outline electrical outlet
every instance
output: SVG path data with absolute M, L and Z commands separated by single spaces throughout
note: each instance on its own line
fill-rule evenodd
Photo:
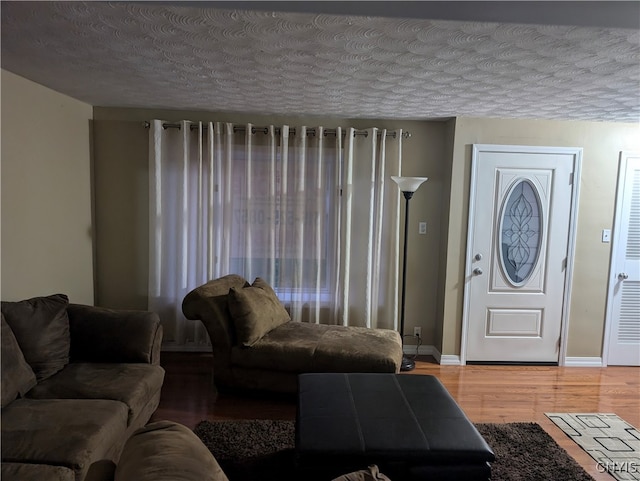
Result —
M 421 339 L 421 327 L 416 327 L 418 326 L 414 327 L 414 336 L 416 337 L 420 337 Z
M 427 223 L 425 222 L 419 222 L 419 234 L 423 235 L 427 233 Z

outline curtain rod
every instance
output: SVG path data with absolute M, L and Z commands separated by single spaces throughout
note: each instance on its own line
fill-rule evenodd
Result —
M 171 128 L 181 128 L 181 123 L 163 123 L 162 125 L 164 129 Z M 261 131 L 265 134 L 269 132 L 269 127 L 261 127 L 252 127 L 252 133 L 256 133 Z M 242 125 L 233 125 L 234 132 L 246 132 L 246 127 Z M 362 135 L 366 137 L 368 136 L 368 130 L 355 130 L 353 135 Z M 324 135 L 336 135 L 336 129 L 324 129 Z M 397 131 L 390 131 L 385 135 L 396 138 L 397 134 Z M 405 139 L 412 137 L 409 131 L 404 131 L 402 135 Z M 315 135 L 315 128 L 307 128 L 307 134 Z M 150 128 L 150 121 L 145 121 L 144 124 L 145 128 Z M 290 133 L 295 135 L 296 128 L 290 128 Z M 198 127 L 192 124 L 189 129 L 193 130 Z M 280 133 L 280 129 L 276 127 L 274 131 L 278 134 Z M 207 126 L 203 126 L 203 130 L 207 130 Z

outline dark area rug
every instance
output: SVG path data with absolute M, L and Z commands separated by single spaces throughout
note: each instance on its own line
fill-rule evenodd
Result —
M 254 420 L 237 421 L 203 421 L 193 430 L 214 455 L 231 481 L 267 481 L 272 480 L 301 481 L 300 474 L 296 473 L 294 452 L 295 428 L 293 421 Z M 594 481 L 537 423 L 508 423 L 504 424 L 476 424 L 477 428 L 496 454 L 496 460 L 492 465 L 492 481 Z M 305 481 L 310 478 L 305 474 Z

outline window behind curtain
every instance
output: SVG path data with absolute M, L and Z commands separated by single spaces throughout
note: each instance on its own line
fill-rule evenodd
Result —
M 327 300 L 336 262 L 334 245 L 337 206 L 339 202 L 337 183 L 338 157 L 334 149 L 323 149 L 308 133 L 306 140 L 293 136 L 286 139 L 279 138 L 274 150 L 263 133 L 255 133 L 249 156 L 246 146 L 234 149 L 231 171 L 231 202 L 232 221 L 226 225 L 219 219 L 213 219 L 218 229 L 231 229 L 231 240 L 229 272 L 244 273 L 250 281 L 259 276 L 269 281 L 285 303 L 293 298 L 300 300 L 321 293 Z M 289 151 L 283 157 L 283 148 Z M 283 140 L 288 142 L 287 146 L 282 145 Z
M 259 276 L 271 284 L 296 321 L 376 327 L 396 328 L 398 318 L 397 305 L 400 193 L 388 176 L 401 174 L 401 132 L 387 139 L 387 132 L 372 128 L 357 136 L 353 127 L 326 134 L 321 126 L 311 135 L 303 125 L 291 136 L 287 126 L 254 129 L 251 123 L 239 128 L 229 123 L 199 123 L 184 121 L 167 128 L 161 120 L 151 122 L 149 170 L 150 214 L 149 309 L 158 313 L 165 329 L 165 339 L 178 345 L 208 343 L 208 337 L 200 322 L 186 320 L 181 311 L 182 300 L 190 290 L 211 280 L 228 274 L 239 274 L 251 282 Z

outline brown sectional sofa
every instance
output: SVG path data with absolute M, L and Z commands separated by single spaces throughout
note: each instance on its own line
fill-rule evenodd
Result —
M 113 479 L 115 467 L 125 443 L 134 431 L 145 425 L 158 405 L 165 372 L 159 363 L 162 328 L 156 314 L 139 311 L 118 311 L 69 303 L 66 296 L 58 294 L 16 302 L 2 302 L 2 346 L 1 477 L 3 481 L 60 480 L 88 481 Z
M 378 372 L 395 373 L 399 372 L 402 357 L 402 342 L 398 332 L 391 330 L 316 324 L 292 321 L 271 287 L 263 280 L 257 277 L 252 285 L 239 275 L 232 274 L 208 282 L 187 294 L 182 303 L 183 312 L 188 319 L 201 320 L 207 329 L 212 345 L 214 361 L 214 379 L 218 387 L 230 387 L 296 393 L 299 374 L 311 372 Z

